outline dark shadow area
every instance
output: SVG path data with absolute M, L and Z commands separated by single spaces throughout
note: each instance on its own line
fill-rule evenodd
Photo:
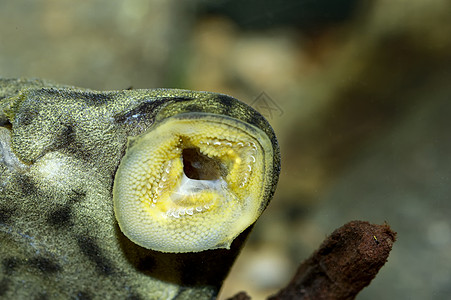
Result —
M 253 226 L 249 227 L 234 240 L 229 250 L 223 249 L 210 250 L 194 253 L 166 253 L 150 250 L 137 245 L 128 239 L 121 231 L 116 223 L 116 231 L 120 245 L 125 256 L 133 267 L 138 271 L 152 277 L 160 280 L 177 284 L 183 286 L 214 286 L 218 291 L 233 264 Z

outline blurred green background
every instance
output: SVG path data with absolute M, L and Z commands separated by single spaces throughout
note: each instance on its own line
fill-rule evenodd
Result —
M 386 220 L 398 234 L 398 239 L 386 265 L 369 287 L 359 295 L 357 299 L 447 299 L 451 292 L 451 2 L 447 0 L 431 0 L 357 1 L 353 0 L 245 1 L 105 0 L 83 1 L 53 0 L 18 1 L 4 0 L 0 2 L 0 77 L 38 77 L 72 85 L 100 90 L 167 87 L 212 91 L 229 94 L 253 106 L 269 119 L 279 137 L 282 153 L 282 174 L 275 198 L 257 224 L 223 288 L 221 300 L 244 289 L 255 299 L 263 299 L 286 284 L 299 262 L 306 258 L 332 230 L 351 220 L 358 219 L 381 224 Z

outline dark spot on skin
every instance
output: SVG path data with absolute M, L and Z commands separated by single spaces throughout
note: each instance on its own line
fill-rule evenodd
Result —
M 28 264 L 32 267 L 39 270 L 44 273 L 47 274 L 52 274 L 61 271 L 61 266 L 52 260 L 44 257 L 36 257 L 29 260 L 28 259 Z
M 75 299 L 80 300 L 91 300 L 92 298 L 92 297 L 88 292 L 84 291 L 81 291 L 76 294 Z
M 86 191 L 81 191 L 73 190 L 71 194 L 68 197 L 68 199 L 65 205 L 56 206 L 53 210 L 49 212 L 46 219 L 48 224 L 53 227 L 58 228 L 68 229 L 70 227 L 74 225 L 73 216 L 72 205 L 76 203 L 81 202 L 85 199 L 86 195 Z
M 153 269 L 156 264 L 156 263 L 155 259 L 151 256 L 148 256 L 141 258 L 138 262 L 137 266 L 136 266 L 138 270 L 143 271 L 148 271 L 152 269 Z
M 81 251 L 90 261 L 94 263 L 98 272 L 102 275 L 111 275 L 114 273 L 111 261 L 104 256 L 100 248 L 91 237 L 80 236 L 77 240 L 78 245 Z
M 28 195 L 33 194 L 37 194 L 37 190 L 38 190 L 35 184 L 31 179 L 30 177 L 26 176 L 19 176 L 16 181 L 18 185 L 19 185 L 21 189 L 23 194 Z
M 72 211 L 71 206 L 67 205 L 58 208 L 54 210 L 48 215 L 47 219 L 47 223 L 53 227 L 60 228 L 67 228 L 73 225 L 72 216 Z
M 75 132 L 72 125 L 68 124 L 66 124 L 64 129 L 63 130 L 61 135 L 63 136 L 64 140 L 67 144 L 70 140 L 71 141 L 75 140 Z
M 222 111 L 221 114 L 229 116 L 232 116 L 232 112 L 235 108 L 236 110 L 237 101 L 233 101 L 236 100 L 226 95 L 217 95 L 216 98 L 217 99 L 221 102 Z
M 135 108 L 122 115 L 116 115 L 114 118 L 115 122 L 129 125 L 134 124 L 145 121 L 152 123 L 155 113 L 156 108 L 162 104 L 158 101 L 150 101 L 142 103 Z
M 0 297 L 5 295 L 7 292 L 9 288 L 10 284 L 10 279 L 6 278 L 4 278 L 0 280 Z
M 2 224 L 8 223 L 12 216 L 14 212 L 14 210 L 13 209 L 5 208 L 0 208 L 0 224 L 4 223 Z
M 62 132 L 57 136 L 55 143 L 56 146 L 54 150 L 61 149 L 67 153 L 81 159 L 88 161 L 92 160 L 91 158 L 90 151 L 86 151 L 84 146 L 77 138 L 74 128 L 71 124 L 64 124 L 64 128 Z
M 154 122 L 154 118 L 158 113 L 160 109 L 174 103 L 189 101 L 193 100 L 195 98 L 183 97 L 179 97 L 175 98 L 171 97 L 159 97 L 157 98 L 152 98 L 125 112 L 114 116 L 114 121 L 120 124 L 124 124 L 132 127 L 138 124 L 145 124 L 149 126 Z M 184 111 L 190 111 L 185 109 Z
M 39 114 L 37 111 L 32 108 L 28 107 L 24 107 L 17 116 L 16 119 L 20 126 L 25 126 L 30 125 L 33 121 Z
M 13 272 L 18 268 L 20 263 L 19 260 L 13 257 L 9 257 L 11 258 L 7 258 L 2 261 L 2 267 L 4 271 L 4 274 L 8 276 L 12 275 Z

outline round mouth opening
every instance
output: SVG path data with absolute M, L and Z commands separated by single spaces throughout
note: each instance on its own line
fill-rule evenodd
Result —
M 202 154 L 199 148 L 195 147 L 191 148 L 186 148 L 182 150 L 183 168 L 184 174 L 189 178 L 195 180 L 215 180 L 219 179 L 224 176 L 228 173 L 226 168 L 220 160 L 206 155 Z

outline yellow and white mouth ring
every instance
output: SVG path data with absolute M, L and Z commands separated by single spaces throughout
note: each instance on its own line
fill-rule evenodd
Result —
M 116 174 L 113 191 L 114 209 L 120 228 L 129 239 L 142 247 L 163 252 L 196 252 L 209 249 L 228 248 L 234 239 L 257 219 L 266 205 L 265 192 L 271 181 L 273 149 L 270 140 L 264 132 L 253 126 L 236 119 L 224 116 L 202 113 L 187 113 L 171 117 L 155 125 L 146 133 L 138 137 L 130 139 L 126 153 L 121 162 Z

